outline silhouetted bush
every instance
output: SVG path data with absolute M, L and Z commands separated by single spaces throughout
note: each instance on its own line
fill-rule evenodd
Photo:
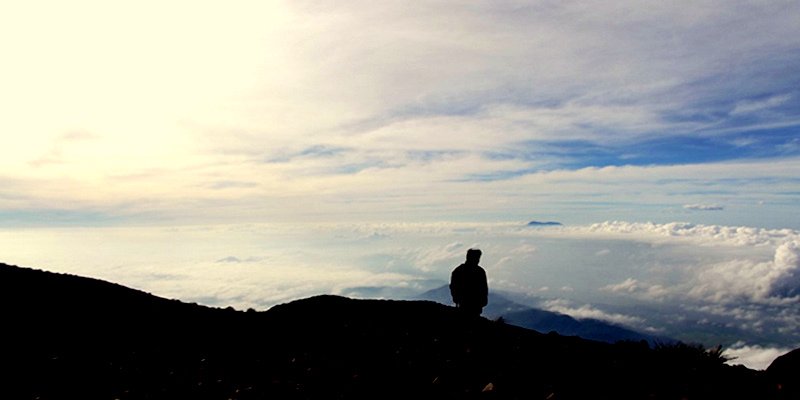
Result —
M 680 342 L 666 344 L 662 343 L 656 343 L 654 350 L 660 358 L 676 362 L 685 363 L 696 365 L 721 365 L 730 360 L 724 353 L 721 344 L 711 349 L 706 349 L 702 344 L 688 344 Z

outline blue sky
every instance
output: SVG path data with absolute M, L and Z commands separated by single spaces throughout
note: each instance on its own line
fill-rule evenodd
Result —
M 44 1 L 6 3 L 0 6 L 0 46 L 3 50 L 0 82 L 0 231 L 8 240 L 0 245 L 6 261 L 106 277 L 185 299 L 210 299 L 214 305 L 276 302 L 322 291 L 345 290 L 335 272 L 304 286 L 310 273 L 268 272 L 272 253 L 286 265 L 302 261 L 303 247 L 312 243 L 319 224 L 370 231 L 372 226 L 443 226 L 441 235 L 386 234 L 399 242 L 382 255 L 360 246 L 350 251 L 375 262 L 353 267 L 354 259 L 329 242 L 319 245 L 342 257 L 319 257 L 331 271 L 345 271 L 365 285 L 389 286 L 441 280 L 458 257 L 452 253 L 433 264 L 408 254 L 435 253 L 459 240 L 449 224 L 523 225 L 530 220 L 555 220 L 575 229 L 539 252 L 576 245 L 576 235 L 598 245 L 623 228 L 658 234 L 689 222 L 691 235 L 717 230 L 741 238 L 734 256 L 726 257 L 725 245 L 699 239 L 652 249 L 650 269 L 598 260 L 617 280 L 584 282 L 589 298 L 556 293 L 547 305 L 572 312 L 596 311 L 600 299 L 619 298 L 632 305 L 650 293 L 665 303 L 692 292 L 692 311 L 741 322 L 746 309 L 764 319 L 777 308 L 788 315 L 781 326 L 797 328 L 795 294 L 762 294 L 745 282 L 758 273 L 769 276 L 768 287 L 794 281 L 800 268 L 796 233 L 800 226 L 800 2 L 717 0 L 661 2 L 507 1 L 342 2 L 306 1 L 170 2 L 142 1 L 127 5 L 95 0 Z M 497 254 L 497 286 L 512 290 L 514 267 L 525 279 L 550 281 L 553 288 L 575 286 L 585 275 L 556 272 L 570 260 L 553 257 L 536 261 L 550 265 L 531 275 L 523 269 L 534 259 L 519 256 L 508 262 Z M 253 224 L 287 224 L 304 232 L 281 244 L 293 253 L 265 243 L 239 248 L 236 228 Z M 226 256 L 249 261 L 268 279 L 285 276 L 285 283 L 261 292 L 241 269 L 224 289 L 210 283 Z M 189 255 L 209 243 L 186 232 L 177 256 L 155 239 L 163 229 L 202 229 L 220 233 L 226 245 L 198 260 Z M 75 242 L 74 253 L 90 254 L 107 245 L 112 267 L 65 253 L 63 243 L 85 235 L 93 240 Z M 499 252 L 515 252 L 516 234 L 501 229 Z M 644 252 L 629 235 L 613 251 Z M 677 289 L 668 288 L 655 263 L 666 267 Z M 144 247 L 148 253 L 165 252 L 155 260 L 135 254 Z M 758 346 L 788 346 L 787 337 Z M 754 231 L 781 239 L 751 239 Z M 491 235 L 474 239 L 491 249 Z M 696 268 L 683 272 L 679 259 Z M 154 263 L 166 271 L 147 273 Z M 744 329 L 759 330 L 750 319 Z

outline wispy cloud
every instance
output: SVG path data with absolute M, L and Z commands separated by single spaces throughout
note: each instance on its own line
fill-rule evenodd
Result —
M 243 188 L 252 188 L 258 186 L 257 182 L 235 181 L 229 181 L 221 181 L 215 182 L 210 185 L 211 188 L 220 190 L 224 189 Z
M 609 313 L 588 305 L 575 306 L 570 304 L 570 302 L 560 299 L 556 299 L 545 302 L 544 306 L 547 310 L 569 315 L 578 319 L 593 319 L 605 321 L 627 326 L 639 326 L 646 322 L 643 318 L 615 313 Z
M 627 292 L 631 293 L 639 290 L 639 284 L 637 280 L 632 278 L 629 278 L 624 281 L 619 283 L 606 286 L 601 289 L 606 290 L 613 292 Z
M 648 284 L 639 282 L 637 279 L 632 278 L 628 278 L 625 280 L 615 284 L 611 284 L 600 288 L 599 291 L 605 291 L 617 294 L 631 295 L 643 299 L 651 301 L 655 300 L 658 301 L 670 296 L 674 295 L 674 291 L 668 288 L 658 284 Z
M 710 211 L 718 211 L 725 210 L 723 206 L 716 204 L 687 204 L 682 207 L 687 210 Z
M 37 168 L 51 164 L 59 164 L 63 163 L 68 159 L 65 153 L 78 144 L 82 142 L 88 142 L 98 139 L 98 136 L 84 131 L 74 131 L 62 134 L 56 137 L 49 150 L 39 157 L 29 162 L 30 165 Z
M 724 355 L 732 359 L 726 363 L 733 365 L 743 365 L 749 368 L 760 370 L 765 370 L 776 358 L 789 352 L 791 348 L 764 347 L 756 345 L 751 346 L 743 342 L 738 342 L 725 350 Z
M 602 214 L 637 207 L 676 207 L 715 200 L 683 195 L 687 185 L 658 188 L 652 180 L 685 176 L 695 188 L 713 186 L 733 192 L 726 211 L 754 196 L 775 196 L 775 186 L 794 187 L 796 182 L 765 185 L 724 182 L 708 163 L 764 161 L 756 167 L 727 171 L 727 179 L 775 178 L 766 163 L 797 177 L 798 77 L 780 72 L 798 70 L 798 5 L 786 2 L 755 5 L 745 2 L 674 3 L 644 7 L 632 1 L 613 8 L 604 5 L 476 3 L 466 8 L 451 2 L 423 2 L 412 8 L 389 3 L 244 2 L 231 7 L 176 2 L 168 7 L 145 2 L 121 15 L 116 6 L 80 0 L 67 8 L 53 4 L 63 18 L 43 20 L 35 7 L 19 3 L 3 14 L 1 38 L 7 50 L 0 101 L 7 111 L 0 126 L 3 132 L 0 177 L 47 183 L 48 190 L 26 189 L 25 195 L 43 202 L 65 202 L 83 208 L 144 206 L 155 214 L 193 221 L 212 214 L 223 222 L 239 219 L 239 208 L 261 221 L 282 217 L 302 218 L 301 208 L 340 218 L 374 219 L 383 209 L 350 206 L 364 201 L 395 210 L 413 210 L 414 219 L 465 218 L 482 210 L 487 215 L 515 218 L 522 214 L 523 199 L 552 200 L 545 206 L 565 212 L 566 202 L 590 194 L 604 209 L 583 222 L 603 219 Z M 464 193 L 464 207 L 456 210 L 446 197 Z M 131 21 L 148 22 L 148 34 L 136 35 Z M 738 218 L 749 213 L 743 211 L 708 218 Z M 63 132 L 91 132 L 91 140 L 67 134 Z M 782 212 L 770 201 L 766 213 Z M 608 166 L 642 168 L 610 171 Z
M 780 106 L 792 99 L 792 94 L 784 94 L 782 95 L 776 95 L 760 100 L 743 100 L 736 104 L 734 109 L 731 112 L 732 115 L 743 114 L 747 114 L 770 109 Z

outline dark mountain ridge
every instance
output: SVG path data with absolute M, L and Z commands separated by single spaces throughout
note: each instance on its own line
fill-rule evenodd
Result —
M 466 317 L 453 308 L 428 301 L 355 300 L 334 296 L 319 296 L 274 307 L 266 312 L 245 312 L 205 307 L 161 298 L 106 282 L 0 264 L 0 316 L 3 322 L 0 368 L 3 372 L 0 399 L 178 399 L 238 399 L 425 398 L 548 398 L 552 399 L 609 398 L 785 398 L 796 393 L 789 382 L 775 382 L 768 373 L 724 365 L 716 355 L 687 345 L 652 349 L 644 343 L 630 342 L 609 344 L 529 330 L 483 319 Z

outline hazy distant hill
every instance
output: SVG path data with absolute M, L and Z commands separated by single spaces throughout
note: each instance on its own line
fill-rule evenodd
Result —
M 530 221 L 527 225 L 532 227 L 553 226 L 561 226 L 563 225 L 559 222 L 551 221 Z
M 496 292 L 490 291 L 488 304 L 483 310 L 482 315 L 489 319 L 495 319 L 508 313 L 513 312 L 527 310 L 529 307 L 514 302 Z M 452 300 L 448 284 L 440 287 L 430 290 L 416 296 L 414 300 L 422 300 L 433 301 L 445 305 L 453 305 Z
M 583 319 L 579 320 L 564 314 L 528 307 L 512 301 L 501 294 L 490 292 L 489 297 L 489 302 L 483 313 L 485 317 L 492 319 L 502 317 L 506 323 L 546 333 L 553 332 L 566 336 L 577 336 L 587 339 L 613 343 L 620 341 L 639 341 L 644 340 L 651 344 L 676 342 L 675 340 L 646 334 L 595 319 Z M 419 295 L 417 299 L 434 301 L 443 304 L 452 304 L 449 287 L 445 285 Z
M 244 312 L 204 307 L 161 298 L 102 281 L 9 266 L 0 264 L 0 317 L 3 323 L 0 368 L 2 372 L 1 399 L 335 399 L 486 398 L 510 399 L 661 398 L 774 398 L 795 393 L 787 381 L 780 392 L 769 374 L 725 365 L 716 355 L 686 345 L 655 349 L 636 343 L 609 344 L 537 332 L 492 321 L 465 317 L 453 308 L 427 301 L 354 300 L 335 296 L 320 296 L 277 306 L 266 312 Z

